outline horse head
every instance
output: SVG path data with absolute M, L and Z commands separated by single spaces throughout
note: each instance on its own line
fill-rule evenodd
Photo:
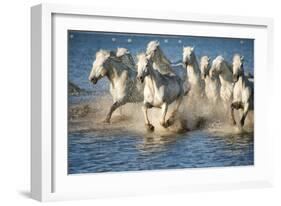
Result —
M 142 53 L 138 55 L 137 56 L 138 61 L 137 64 L 137 78 L 142 84 L 145 78 L 149 73 L 149 70 L 152 65 L 152 63 L 150 59 L 146 54 Z
M 201 57 L 200 63 L 201 77 L 203 79 L 207 78 L 205 77 L 208 76 L 210 68 L 210 58 L 208 56 L 205 56 Z
M 196 62 L 196 59 L 194 49 L 195 51 L 194 47 L 183 47 L 183 62 L 185 66 L 192 65 Z
M 89 81 L 93 83 L 94 84 L 96 84 L 98 80 L 102 78 L 108 74 L 109 64 L 108 60 L 109 60 L 110 57 L 114 55 L 113 52 L 111 52 L 104 50 L 98 50 L 100 51 L 96 52 L 96 57 L 93 63 L 91 71 L 89 77 Z
M 236 82 L 238 81 L 239 77 L 243 75 L 244 73 L 243 65 L 244 59 L 244 57 L 238 54 L 235 54 L 233 57 L 232 70 L 233 68 L 233 81 Z
M 209 72 L 211 78 L 214 78 L 223 72 L 223 68 L 224 58 L 222 56 L 218 56 L 213 60 L 211 68 Z

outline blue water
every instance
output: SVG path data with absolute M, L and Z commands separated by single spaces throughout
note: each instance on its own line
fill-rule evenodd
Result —
M 156 137 L 152 135 L 147 135 L 141 136 L 124 132 L 122 133 L 102 133 L 98 132 L 80 133 L 74 133 L 69 136 L 69 161 L 68 170 L 69 174 L 102 172 L 133 171 L 143 170 L 164 169 L 197 168 L 231 166 L 242 166 L 254 164 L 254 147 L 252 134 L 234 135 L 215 135 L 200 131 L 196 131 L 185 134 L 180 134 L 172 136 L 160 136 Z
M 72 131 L 68 133 L 68 174 L 125 171 L 192 168 L 254 165 L 254 140 L 253 133 L 234 134 L 210 132 L 206 130 L 199 130 L 165 136 L 155 133 L 156 134 L 135 133 L 127 131 L 125 127 L 120 130 L 112 130 L 109 125 L 107 130 L 100 130 L 96 129 L 81 131 Z M 233 53 L 239 53 L 243 55 L 245 60 L 244 66 L 246 71 L 253 73 L 254 65 L 254 40 L 248 39 L 215 38 L 201 37 L 177 36 L 142 35 L 109 33 L 69 31 L 68 52 L 68 76 L 69 80 L 87 91 L 91 91 L 91 95 L 73 96 L 69 98 L 69 106 L 78 105 L 81 103 L 97 101 L 103 94 L 108 93 L 108 80 L 104 79 L 100 80 L 97 85 L 93 86 L 88 81 L 88 76 L 91 69 L 95 54 L 99 49 L 116 50 L 117 47 L 127 47 L 134 56 L 138 53 L 146 50 L 147 43 L 152 40 L 158 40 L 163 51 L 172 63 L 176 63 L 181 61 L 182 57 L 182 46 L 196 46 L 195 51 L 198 59 L 203 55 L 207 55 L 214 59 L 217 55 L 223 55 L 227 61 L 231 61 Z M 131 38 L 131 42 L 127 41 Z

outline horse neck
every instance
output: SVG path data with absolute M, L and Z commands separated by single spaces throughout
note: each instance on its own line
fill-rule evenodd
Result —
M 148 67 L 148 75 L 147 75 L 145 80 L 148 81 L 150 81 L 154 84 L 157 78 L 159 78 L 160 74 L 158 70 L 153 69 L 153 66 L 152 65 Z
M 165 70 L 169 70 L 167 71 L 171 70 L 171 67 L 169 63 L 164 61 L 162 61 L 160 57 L 158 57 L 154 59 L 153 64 L 154 64 L 159 68 L 163 68 L 164 66 Z M 163 58 L 165 58 L 164 56 Z
M 121 63 L 114 61 L 116 60 L 111 59 L 109 63 L 108 71 L 108 75 L 107 76 L 110 82 L 113 83 L 119 78 L 122 72 L 122 71 L 127 70 L 129 73 L 129 71 L 126 66 L 122 63 L 124 65 L 121 65 Z
M 186 66 L 187 72 L 189 75 L 196 75 L 196 76 L 200 75 L 200 71 L 198 63 L 196 59 L 195 59 L 193 64 L 192 65 L 188 65 Z

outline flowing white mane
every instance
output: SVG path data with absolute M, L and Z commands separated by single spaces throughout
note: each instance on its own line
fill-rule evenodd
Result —
M 165 74 L 169 74 L 167 73 L 174 74 L 175 74 L 171 66 L 171 62 L 168 59 L 164 54 L 160 47 L 160 43 L 157 41 L 150 41 L 147 46 L 146 55 L 153 61 L 153 65 L 154 69 L 158 70 L 160 73 Z
M 115 52 L 101 49 L 96 54 L 96 60 L 100 61 L 104 61 L 109 60 L 110 64 L 110 67 L 105 69 L 111 70 L 114 69 L 115 71 L 119 73 L 125 70 L 128 71 L 129 77 L 133 81 L 136 74 L 136 71 L 133 69 L 134 67 L 135 66 L 131 67 L 125 62 L 123 62 L 123 59 L 118 58 L 116 53 Z M 127 53 L 126 55 L 128 55 Z M 119 54 L 120 56 L 120 53 Z
M 132 56 L 127 48 L 117 48 L 116 55 L 117 58 L 120 58 L 123 63 L 127 65 L 130 69 L 135 70 L 135 64 L 134 60 Z
M 96 52 L 96 59 L 105 59 L 109 58 L 111 54 L 110 55 L 110 51 L 104 50 L 102 49 Z

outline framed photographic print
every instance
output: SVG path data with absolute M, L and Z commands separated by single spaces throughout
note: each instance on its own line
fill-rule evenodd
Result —
M 268 76 L 273 74 L 272 61 L 272 20 L 267 18 L 202 15 L 172 12 L 169 16 L 162 12 L 131 11 L 49 4 L 33 6 L 31 10 L 32 86 L 32 110 L 31 193 L 33 198 L 42 201 L 118 196 L 123 195 L 180 192 L 272 186 L 272 140 L 267 113 L 271 102 L 266 100 L 269 95 L 268 90 L 272 85 Z

